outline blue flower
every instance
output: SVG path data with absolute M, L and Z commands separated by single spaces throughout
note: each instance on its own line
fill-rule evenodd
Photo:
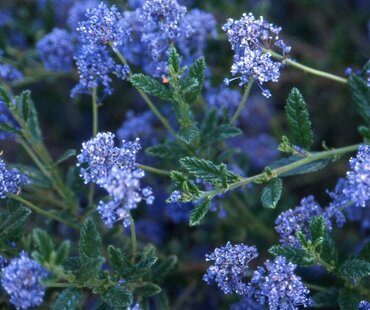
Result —
M 52 71 L 60 71 L 71 72 L 73 68 L 73 57 L 76 49 L 73 36 L 67 31 L 63 29 L 58 28 L 54 28 L 52 32 L 51 32 L 45 36 L 37 43 L 36 47 L 42 62 L 46 68 Z
M 81 152 L 77 157 L 77 166 L 81 166 L 80 174 L 86 183 L 93 182 L 98 183 L 100 179 L 105 179 L 108 175 L 111 169 L 115 166 L 121 169 L 135 169 L 137 166 L 136 159 L 136 155 L 141 148 L 138 138 L 132 142 L 122 141 L 122 147 L 116 147 L 114 142 L 115 134 L 108 132 L 105 133 L 99 133 L 92 139 L 82 144 L 82 148 Z
M 4 289 L 10 296 L 10 302 L 18 309 L 26 309 L 40 305 L 43 301 L 45 290 L 41 283 L 41 279 L 48 276 L 48 272 L 36 261 L 32 259 L 23 251 L 18 258 L 13 258 L 6 267 L 2 269 L 1 282 Z
M 308 297 L 309 291 L 307 287 L 302 283 L 301 278 L 294 273 L 296 266 L 295 264 L 286 261 L 285 257 L 276 257 L 274 261 L 272 262 L 268 260 L 265 263 L 265 267 L 258 267 L 253 276 L 248 286 L 248 296 L 253 297 L 262 305 L 268 304 L 269 310 L 280 310 L 278 309 L 293 310 L 297 309 L 302 306 L 307 307 L 312 305 L 313 303 L 312 299 Z
M 23 79 L 23 73 L 21 72 L 16 68 L 11 65 L 4 63 L 0 63 L 0 82 L 2 81 L 6 83 L 10 83 L 18 81 L 22 79 Z M 4 51 L 0 50 L 0 61 L 3 54 L 3 52 Z
M 364 300 L 360 302 L 358 308 L 360 310 L 369 310 L 370 308 L 370 303 L 367 301 Z
M 229 19 L 222 28 L 227 34 L 233 50 L 235 51 L 233 64 L 231 68 L 231 73 L 235 78 L 240 80 L 239 85 L 244 85 L 252 78 L 256 80 L 261 85 L 266 82 L 270 81 L 277 82 L 280 76 L 281 63 L 277 61 L 272 60 L 271 53 L 265 50 L 277 48 L 285 55 L 290 52 L 290 47 L 286 45 L 283 41 L 279 39 L 278 35 L 281 30 L 281 28 L 267 22 L 261 17 L 257 20 L 252 13 L 246 14 L 244 13 L 240 20 Z M 271 96 L 270 92 L 266 89 L 262 89 L 262 94 L 267 98 Z
M 230 294 L 234 292 L 240 295 L 245 295 L 247 292 L 247 286 L 244 279 L 249 275 L 250 271 L 248 265 L 251 260 L 255 259 L 259 255 L 255 246 L 247 246 L 243 244 L 238 244 L 233 246 L 229 241 L 224 247 L 216 248 L 213 253 L 206 255 L 206 261 L 214 261 L 214 264 L 208 268 L 207 272 L 202 279 L 208 283 L 215 281 L 220 289 L 226 294 Z
M 99 5 L 99 1 L 97 0 L 86 0 L 84 1 L 79 1 L 75 2 L 69 11 L 69 15 L 67 21 L 68 26 L 69 26 L 72 31 L 76 31 L 79 22 L 81 22 L 87 19 L 86 13 L 88 9 L 93 9 Z
M 315 201 L 313 196 L 309 196 L 302 199 L 300 205 L 294 209 L 290 209 L 286 211 L 281 213 L 277 218 L 275 222 L 275 228 L 280 236 L 280 244 L 287 246 L 295 247 L 299 248 L 300 244 L 295 235 L 300 231 L 308 237 L 309 237 L 309 224 L 312 219 L 316 216 L 320 216 L 324 214 L 323 208 Z M 331 228 L 330 222 L 331 221 L 327 220 L 327 227 Z
M 119 47 L 129 40 L 130 30 L 122 27 L 122 15 L 114 5 L 109 9 L 105 3 L 101 2 L 96 8 L 87 10 L 85 20 L 80 21 L 78 25 L 77 31 L 80 35 L 81 40 L 84 44 L 99 45 L 111 43 L 115 47 Z
M 0 158 L 0 198 L 6 198 L 9 193 L 16 194 L 20 192 L 22 184 L 23 185 L 29 183 L 29 179 L 23 174 L 21 173 L 16 169 L 14 169 L 8 170 L 5 165 L 4 161 Z
M 19 128 L 19 124 L 16 121 L 12 116 L 10 111 L 8 107 L 4 102 L 0 100 L 0 124 L 4 124 L 10 126 L 14 128 Z M 14 135 L 15 134 L 0 130 L 0 140 L 9 140 L 14 138 Z

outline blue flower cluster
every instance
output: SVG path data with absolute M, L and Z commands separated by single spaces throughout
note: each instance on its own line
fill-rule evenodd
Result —
M 287 261 L 284 257 L 278 256 L 273 262 L 268 260 L 265 263 L 265 267 L 258 267 L 256 271 L 254 272 L 248 287 L 248 295 L 254 297 L 256 301 L 263 305 L 268 304 L 269 309 L 273 310 L 286 309 L 292 310 L 299 309 L 298 307 L 310 307 L 313 303 L 312 299 L 308 297 L 309 291 L 307 287 L 302 282 L 301 278 L 295 274 L 296 265 Z
M 140 180 L 145 174 L 143 170 L 137 168 L 136 155 L 141 148 L 138 137 L 134 142 L 122 141 L 122 147 L 116 147 L 114 142 L 115 134 L 108 132 L 106 133 L 98 133 L 96 137 L 87 142 L 83 143 L 81 152 L 77 157 L 78 162 L 77 165 L 81 167 L 80 175 L 84 179 L 85 183 L 94 182 L 102 188 L 106 190 L 109 196 L 109 201 L 100 201 L 97 209 L 107 227 L 111 228 L 115 222 L 122 221 L 125 227 L 130 226 L 130 210 L 136 208 L 139 203 L 144 200 L 148 204 L 152 204 L 154 199 L 151 188 L 147 187 L 141 189 Z
M 0 125 L 2 124 L 13 127 L 13 128 L 17 128 L 20 126 L 12 116 L 10 111 L 8 107 L 4 102 L 0 100 Z M 0 140 L 7 140 L 12 139 L 14 138 L 14 134 L 3 130 L 1 130 L 0 133 Z
M 359 307 L 358 309 L 361 310 L 369 310 L 370 308 L 370 303 L 367 301 L 364 300 L 360 302 Z
M 18 309 L 26 309 L 40 305 L 43 301 L 45 290 L 41 283 L 41 279 L 48 276 L 48 271 L 43 268 L 38 262 L 30 258 L 27 253 L 21 252 L 20 256 L 11 260 L 7 266 L 2 269 L 1 280 L 2 287 L 10 296 L 10 302 Z
M 224 247 L 216 248 L 213 253 L 206 255 L 206 261 L 214 261 L 214 265 L 210 266 L 204 276 L 204 280 L 208 283 L 215 281 L 220 289 L 226 294 L 229 294 L 234 292 L 240 295 L 245 295 L 247 292 L 247 286 L 244 280 L 250 275 L 250 271 L 248 265 L 250 261 L 259 256 L 255 246 L 247 246 L 243 244 L 238 244 L 233 246 L 229 241 Z
M 66 30 L 58 28 L 54 28 L 52 32 L 43 37 L 36 45 L 40 58 L 46 69 L 53 71 L 60 71 L 71 72 L 73 68 L 73 57 L 76 49 L 75 45 L 75 41 L 72 35 Z
M 20 192 L 22 184 L 23 185 L 29 183 L 29 179 L 25 175 L 21 173 L 16 169 L 10 169 L 12 170 L 7 169 L 5 164 L 3 160 L 1 158 L 0 160 L 0 199 L 2 199 L 6 198 L 9 193 L 16 194 Z
M 240 244 L 233 246 L 229 241 L 225 247 L 216 248 L 212 254 L 206 256 L 206 261 L 214 261 L 214 265 L 210 266 L 204 276 L 204 280 L 208 283 L 215 281 L 220 289 L 226 294 L 236 293 L 245 297 L 240 304 L 235 304 L 233 309 L 262 309 L 258 305 L 264 305 L 268 304 L 269 309 L 296 309 L 300 306 L 306 307 L 312 305 L 312 300 L 308 297 L 309 291 L 306 286 L 302 283 L 301 278 L 295 274 L 296 265 L 286 261 L 285 257 L 278 257 L 272 262 L 267 260 L 264 267 L 258 267 L 254 272 L 249 268 L 248 263 L 257 257 L 258 253 L 256 247 Z M 251 279 L 247 283 L 247 278 Z
M 266 82 L 270 81 L 277 82 L 280 76 L 281 63 L 273 60 L 269 50 L 275 47 L 282 51 L 284 56 L 289 53 L 291 48 L 284 43 L 278 36 L 281 28 L 267 22 L 261 17 L 257 20 L 251 12 L 248 14 L 244 13 L 240 20 L 229 19 L 222 28 L 227 34 L 233 50 L 235 51 L 234 60 L 231 69 L 232 76 L 237 76 L 232 80 L 239 79 L 239 85 L 244 85 L 252 78 L 256 80 L 261 85 Z M 268 90 L 263 89 L 262 94 L 267 98 L 272 95 Z M 229 84 L 230 80 L 226 79 L 224 83 Z
M 11 65 L 6 63 L 0 63 L 0 81 L 7 83 L 10 83 L 18 81 L 23 79 L 23 73 L 18 70 L 18 69 Z M 0 51 L 0 61 L 2 61 L 2 58 L 4 53 L 1 49 Z

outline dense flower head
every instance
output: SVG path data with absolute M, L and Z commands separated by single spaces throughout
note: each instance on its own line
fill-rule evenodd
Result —
M 44 65 L 48 70 L 57 71 L 63 71 L 68 72 L 72 71 L 73 67 L 73 58 L 75 51 L 74 39 L 72 35 L 67 31 L 63 29 L 58 28 L 54 28 L 52 32 L 43 37 L 36 45 L 41 60 Z
M 216 28 L 217 23 L 215 17 L 210 13 L 197 9 L 193 9 L 186 14 L 183 18 L 181 22 L 181 37 L 178 41 L 178 46 L 180 51 L 183 56 L 193 58 L 202 56 L 206 43 L 207 37 L 217 37 L 217 33 Z
M 7 169 L 5 164 L 3 160 L 1 158 L 0 161 L 0 198 L 6 198 L 9 193 L 16 194 L 20 192 L 22 184 L 23 185 L 29 183 L 29 181 L 28 177 L 21 173 L 16 169 L 10 169 L 12 170 Z
M 206 261 L 214 261 L 214 265 L 209 267 L 203 279 L 208 283 L 215 281 L 220 289 L 226 294 L 229 294 L 234 292 L 240 295 L 245 295 L 247 292 L 247 286 L 244 279 L 249 275 L 250 271 L 248 265 L 249 262 L 257 257 L 258 253 L 256 247 L 252 246 L 247 246 L 243 244 L 238 244 L 233 246 L 229 241 L 224 247 L 216 248 L 213 253 L 206 255 Z
M 23 73 L 18 70 L 18 69 L 11 65 L 6 63 L 0 63 L 0 82 L 10 83 L 18 81 L 23 79 Z M 0 49 L 0 62 L 4 53 L 3 50 Z
M 0 269 L 4 267 L 5 267 L 6 264 L 7 266 L 8 261 L 4 256 L 0 255 Z
M 10 302 L 18 309 L 26 309 L 40 305 L 43 301 L 45 290 L 41 283 L 41 279 L 48 276 L 48 272 L 36 261 L 32 259 L 24 252 L 22 252 L 19 257 L 12 259 L 6 267 L 2 269 L 1 282 L 4 289 L 10 296 Z
M 235 303 L 231 305 L 230 310 L 264 310 L 267 308 L 260 304 L 251 297 L 249 296 L 244 296 L 240 302 Z
M 347 175 L 347 186 L 343 189 L 343 193 L 357 206 L 361 207 L 365 207 L 366 203 L 369 199 L 370 195 L 370 145 L 364 145 L 364 144 L 359 147 L 357 155 L 355 158 L 350 159 L 350 169 Z
M 209 106 L 218 110 L 221 117 L 223 109 L 227 108 L 231 114 L 235 112 L 242 98 L 242 94 L 237 90 L 235 90 L 222 86 L 218 88 L 211 88 L 207 91 L 206 96 L 206 100 Z M 242 113 L 246 111 L 245 108 Z M 241 117 L 245 116 L 243 114 Z
M 100 179 L 105 179 L 114 165 L 120 169 L 135 169 L 137 165 L 136 162 L 136 155 L 141 148 L 138 137 L 134 142 L 123 141 L 121 147 L 116 147 L 114 142 L 115 134 L 108 132 L 105 133 L 99 133 L 92 139 L 82 144 L 82 148 L 81 152 L 77 157 L 78 164 L 76 165 L 81 166 L 80 176 L 84 179 L 85 183 L 93 182 L 98 183 Z
M 86 0 L 84 1 L 79 1 L 75 2 L 71 8 L 70 8 L 68 16 L 67 23 L 69 27 L 72 31 L 76 31 L 78 27 L 79 22 L 83 21 L 87 18 L 86 14 L 87 10 L 91 10 L 99 6 L 99 1 L 97 0 Z
M 300 247 L 299 242 L 296 237 L 296 234 L 300 231 L 309 237 L 309 222 L 316 216 L 322 216 L 324 211 L 319 204 L 315 201 L 313 196 L 309 196 L 302 199 L 299 206 L 294 209 L 290 209 L 281 213 L 277 218 L 275 222 L 275 230 L 279 233 L 280 237 L 280 242 L 282 245 L 294 247 Z M 327 221 L 328 227 L 330 227 L 330 223 L 331 222 Z
M 75 58 L 79 76 L 79 83 L 71 90 L 71 96 L 73 97 L 78 93 L 84 93 L 91 94 L 93 89 L 102 84 L 104 93 L 110 95 L 113 91 L 111 87 L 112 79 L 110 74 L 116 74 L 119 78 L 126 79 L 128 72 L 127 66 L 117 65 L 113 59 L 109 54 L 108 50 L 103 46 L 84 45 L 81 49 L 79 53 Z
M 367 301 L 364 300 L 360 302 L 358 308 L 360 310 L 369 310 L 370 308 L 370 303 Z
M 123 28 L 121 23 L 122 15 L 114 4 L 110 9 L 105 3 L 101 2 L 98 6 L 92 9 L 87 9 L 86 14 L 86 18 L 80 22 L 79 22 L 77 30 L 80 35 L 81 41 L 86 44 L 98 45 L 111 43 L 117 48 L 129 40 L 129 29 Z
M 286 258 L 281 256 L 275 258 L 274 262 L 267 260 L 265 263 L 265 267 L 258 267 L 256 271 L 255 271 L 248 287 L 248 295 L 253 297 L 262 305 L 268 304 L 269 309 L 274 310 L 284 309 L 285 310 L 295 310 L 302 306 L 307 307 L 312 305 L 312 299 L 308 297 L 309 291 L 307 287 L 303 283 L 300 277 L 295 274 L 296 265 L 290 262 L 287 262 Z
M 113 166 L 106 177 L 99 180 L 98 183 L 101 187 L 105 189 L 111 198 L 111 200 L 106 203 L 101 201 L 99 204 L 98 211 L 107 227 L 111 228 L 115 222 L 122 221 L 124 226 L 126 227 L 130 225 L 130 210 L 135 209 L 140 202 L 144 200 L 149 205 L 153 203 L 154 197 L 150 187 L 141 188 L 140 179 L 144 177 L 145 175 L 144 171 L 140 169 L 121 169 L 116 166 Z
M 235 51 L 233 64 L 231 70 L 232 75 L 237 77 L 233 79 L 240 79 L 240 85 L 244 85 L 252 78 L 259 82 L 260 85 L 269 81 L 277 82 L 280 76 L 281 63 L 272 59 L 271 53 L 265 50 L 276 48 L 280 50 L 284 55 L 290 52 L 290 47 L 285 44 L 278 36 L 281 28 L 267 22 L 261 17 L 257 20 L 252 13 L 248 14 L 244 13 L 240 20 L 229 19 L 222 28 L 227 34 L 233 50 Z M 267 98 L 271 96 L 269 90 L 263 89 L 262 94 Z M 226 79 L 227 85 L 230 81 Z

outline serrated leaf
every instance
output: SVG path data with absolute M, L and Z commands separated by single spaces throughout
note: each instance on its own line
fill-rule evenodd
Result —
M 48 262 L 50 257 L 50 255 L 55 249 L 55 245 L 51 238 L 50 238 L 48 233 L 41 229 L 37 228 L 33 231 L 32 235 L 38 251 L 41 256 L 42 256 L 44 261 Z
M 279 178 L 274 178 L 265 186 L 262 192 L 261 199 L 261 200 L 263 207 L 272 209 L 276 207 L 281 197 L 282 191 L 283 181 Z
M 63 264 L 65 260 L 68 256 L 70 252 L 71 242 L 68 240 L 64 240 L 60 245 L 57 250 L 56 253 L 56 264 L 61 265 Z
M 208 212 L 210 207 L 211 200 L 209 198 L 205 198 L 204 200 L 191 211 L 189 223 L 190 226 L 194 226 L 199 225 L 202 220 Z
M 166 257 L 164 260 L 157 263 L 153 266 L 152 275 L 156 282 L 158 282 L 167 276 L 175 267 L 178 261 L 177 256 L 173 255 Z
M 321 291 L 313 295 L 314 305 L 315 308 L 333 308 L 337 306 L 338 302 L 338 296 L 339 294 L 338 289 L 334 288 L 330 288 L 324 291 Z
M 353 100 L 356 105 L 357 110 L 361 117 L 368 123 L 370 123 L 370 89 L 367 85 L 367 83 L 364 79 L 357 75 L 353 74 L 348 79 L 348 83 L 350 87 L 352 95 Z
M 55 165 L 59 165 L 59 164 L 76 155 L 76 150 L 74 149 L 70 149 L 66 151 L 64 152 L 66 153 L 64 153 L 56 160 Z
M 128 290 L 127 289 L 120 286 L 114 286 L 109 288 L 101 294 L 102 300 L 107 304 L 112 307 L 119 309 L 125 309 L 132 305 L 133 299 L 132 293 Z
M 83 264 L 90 261 L 90 260 L 98 258 L 102 254 L 101 250 L 102 242 L 100 234 L 92 218 L 87 218 L 83 224 L 80 235 L 79 246 L 80 257 Z
M 11 97 L 9 93 L 6 89 L 6 88 L 0 85 L 0 100 L 1 98 L 3 102 L 4 100 L 4 102 L 8 107 L 12 107 L 10 106 L 13 105 Z
M 356 258 L 352 258 L 354 259 L 349 259 L 345 261 L 340 265 L 338 269 L 338 273 L 343 277 L 351 279 L 358 279 L 369 276 L 370 274 L 370 263 L 363 260 Z
M 181 128 L 177 135 L 182 141 L 189 145 L 193 143 L 198 137 L 199 136 L 199 132 L 198 128 L 194 125 L 191 125 L 191 126 L 183 128 Z
M 358 310 L 358 306 L 360 302 L 360 299 L 356 291 L 353 290 L 348 288 L 344 288 L 340 290 L 339 295 L 338 301 L 340 309 L 341 310 Z
M 309 226 L 310 229 L 311 239 L 314 242 L 321 238 L 324 238 L 325 234 L 327 230 L 326 228 L 326 224 L 325 220 L 323 216 L 317 216 L 312 219 Z
M 199 57 L 201 58 L 196 59 L 194 63 L 190 66 L 187 79 L 196 79 L 198 83 L 196 84 L 198 84 L 192 91 L 187 93 L 185 96 L 185 101 L 190 104 L 194 102 L 196 100 L 200 93 L 203 87 L 204 82 L 206 73 L 206 66 L 204 57 Z
M 24 207 L 18 206 L 17 209 L 12 212 L 5 217 L 0 224 L 0 238 L 4 240 L 11 241 L 15 241 L 19 239 L 23 231 L 23 228 L 28 217 L 30 216 L 31 212 L 30 210 Z
M 65 259 L 63 263 L 63 266 L 66 272 L 67 271 L 75 272 L 81 268 L 81 262 L 79 257 L 69 257 Z
M 171 75 L 175 75 L 180 73 L 180 68 L 181 70 L 180 63 L 180 57 L 175 48 L 171 48 L 170 50 L 169 57 L 169 66 Z
M 211 135 L 211 134 L 215 129 L 217 126 L 217 110 L 214 108 L 211 109 L 206 111 L 206 112 L 205 116 L 201 125 L 201 136 L 206 136 Z M 208 142 L 207 140 L 204 142 Z
M 27 128 L 30 133 L 35 141 L 36 143 L 40 143 L 42 139 L 42 135 L 39 123 L 38 114 L 34 104 L 31 97 L 31 93 L 29 91 L 25 91 L 23 92 L 22 92 L 21 96 L 23 96 L 23 105 L 27 105 L 28 113 L 27 124 Z
M 225 140 L 228 139 L 238 136 L 242 134 L 242 131 L 238 128 L 230 124 L 225 124 L 218 126 L 215 130 L 206 137 L 205 140 L 208 143 L 212 143 Z
M 334 241 L 328 232 L 326 232 L 321 248 L 320 256 L 322 260 L 323 260 L 330 265 L 334 267 L 337 265 L 338 259 L 338 251 L 336 245 Z
M 22 136 L 22 132 L 19 130 L 5 123 L 1 123 L 0 126 L 0 131 L 8 132 L 8 133 L 17 135 L 18 136 Z
M 167 142 L 165 143 L 150 147 L 146 149 L 146 153 L 152 156 L 158 157 L 160 158 L 175 159 L 182 155 L 183 153 L 183 149 L 179 147 L 176 143 L 171 142 Z
M 78 289 L 74 288 L 67 288 L 59 294 L 58 298 L 55 301 L 51 307 L 52 310 L 72 310 L 76 309 L 82 297 L 82 291 Z
M 150 95 L 152 95 L 166 101 L 172 101 L 173 99 L 172 94 L 169 88 L 168 88 L 156 80 L 150 77 L 143 74 L 133 74 L 129 79 L 132 84 L 135 88 L 137 88 Z
M 121 250 L 111 245 L 108 248 L 108 254 L 110 262 L 111 265 L 114 271 L 123 276 L 126 272 L 127 270 L 130 266 L 130 261 L 128 256 L 124 254 Z
M 138 287 L 136 287 L 135 292 L 137 294 L 140 296 L 147 297 L 151 297 L 156 295 L 160 293 L 161 292 L 161 288 L 157 284 L 151 283 L 146 283 Z
M 283 256 L 288 260 L 300 266 L 310 266 L 313 264 L 313 260 L 309 257 L 307 255 L 304 250 L 291 247 L 289 247 L 278 245 L 273 245 L 269 250 L 269 252 L 275 256 Z
M 318 171 L 326 167 L 332 160 L 330 159 L 323 159 L 325 160 L 320 160 L 309 163 L 296 168 L 284 173 L 280 174 L 280 177 L 285 177 L 304 174 Z M 276 161 L 268 167 L 272 168 L 270 169 L 275 169 L 285 165 L 287 165 L 302 159 L 302 157 L 295 156 L 291 156 L 291 157 L 281 159 L 281 160 Z
M 313 143 L 313 135 L 311 127 L 311 123 L 305 101 L 301 93 L 297 88 L 293 88 L 288 96 L 286 107 L 285 107 L 288 124 L 292 132 L 294 142 L 303 148 L 309 150 Z

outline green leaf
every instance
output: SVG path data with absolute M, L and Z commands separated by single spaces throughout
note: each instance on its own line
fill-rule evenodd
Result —
M 359 258 L 364 260 L 368 262 L 370 262 L 370 241 L 366 243 L 361 250 L 360 255 L 359 253 Z
M 120 286 L 113 286 L 104 291 L 101 296 L 103 301 L 110 306 L 119 309 L 125 309 L 132 305 L 133 299 L 132 293 L 128 290 L 127 289 Z
M 68 240 L 64 240 L 60 245 L 57 250 L 56 253 L 56 264 L 61 265 L 62 265 L 68 256 L 70 252 L 71 242 Z
M 333 239 L 327 231 L 324 236 L 324 239 L 321 248 L 320 256 L 322 260 L 323 260 L 334 268 L 337 265 L 338 261 L 338 251 L 335 243 Z
M 76 155 L 76 150 L 74 149 L 70 149 L 68 150 L 64 153 L 56 160 L 55 165 L 57 165 Z
M 63 263 L 63 266 L 66 272 L 70 271 L 74 273 L 80 269 L 81 267 L 81 262 L 79 258 L 80 257 L 69 257 L 65 259 Z
M 168 295 L 162 289 L 162 292 L 154 297 L 154 301 L 156 306 L 156 309 L 166 310 L 170 310 L 170 305 L 168 297 Z
M 283 181 L 279 178 L 274 178 L 265 186 L 262 192 L 261 199 L 261 200 L 263 207 L 273 209 L 276 207 L 281 197 L 282 191 Z
M 169 88 L 168 88 L 156 80 L 150 77 L 143 74 L 133 74 L 129 79 L 132 84 L 135 88 L 137 88 L 150 95 L 152 95 L 166 101 L 172 101 L 173 99 L 172 94 Z
M 337 306 L 338 302 L 338 296 L 339 294 L 338 289 L 334 288 L 330 288 L 324 291 L 321 291 L 313 295 L 314 305 L 314 307 L 321 308 L 334 308 Z
M 108 254 L 111 266 L 115 272 L 123 276 L 127 271 L 131 264 L 130 265 L 130 260 L 128 256 L 124 254 L 121 250 L 111 245 L 108 248 Z
M 229 124 L 223 124 L 215 129 L 210 135 L 210 136 L 205 137 L 207 138 L 205 139 L 207 143 L 211 143 L 225 140 L 234 137 L 238 136 L 242 134 L 242 131 L 238 128 Z
M 342 288 L 339 293 L 338 303 L 339 303 L 340 310 L 358 310 L 358 306 L 360 302 L 360 299 L 356 291 L 348 288 Z
M 216 129 L 217 125 L 217 118 L 218 120 L 217 114 L 217 110 L 214 108 L 207 110 L 202 123 L 201 126 L 201 136 L 211 136 L 213 131 Z M 205 138 L 206 142 L 209 142 L 206 140 Z
M 187 93 L 185 97 L 185 101 L 190 104 L 194 102 L 197 98 L 201 92 L 204 83 L 206 72 L 206 65 L 204 57 L 199 57 L 201 58 L 196 59 L 194 63 L 190 66 L 187 79 L 196 79 L 198 83 L 196 84 L 198 84 L 192 91 Z
M 35 141 L 35 142 L 40 143 L 42 139 L 42 135 L 39 123 L 38 114 L 34 104 L 32 100 L 30 91 L 26 91 L 22 92 L 21 96 L 23 96 L 23 106 L 27 106 L 28 112 L 27 124 L 27 128 L 30 133 Z
M 55 301 L 51 307 L 52 310 L 72 310 L 77 309 L 79 302 L 82 298 L 82 294 L 81 290 L 74 288 L 67 288 L 59 294 L 58 298 Z
M 320 160 L 309 163 L 296 168 L 284 173 L 280 174 L 280 177 L 285 177 L 304 174 L 318 171 L 326 167 L 332 160 L 330 159 L 323 159 L 325 160 Z M 276 161 L 268 167 L 272 168 L 270 169 L 275 169 L 282 166 L 290 164 L 299 160 L 302 160 L 302 157 L 296 156 L 292 156 L 290 157 L 281 159 L 281 160 Z
M 369 276 L 370 274 L 370 263 L 363 260 L 356 258 L 352 258 L 354 259 L 349 259 L 345 261 L 340 265 L 338 269 L 338 273 L 343 277 L 351 279 L 358 279 Z
M 83 264 L 88 261 L 94 259 L 98 258 L 102 254 L 101 250 L 102 242 L 100 234 L 92 218 L 87 218 L 83 224 L 80 235 L 79 246 L 80 257 Z
M 161 291 L 161 287 L 153 283 L 146 283 L 138 287 L 136 287 L 135 292 L 137 294 L 144 297 L 151 297 L 156 295 L 160 293 Z
M 184 142 L 189 145 L 193 143 L 198 137 L 199 136 L 199 132 L 198 128 L 194 125 L 192 125 L 190 126 L 185 128 L 181 128 L 179 132 L 178 133 L 178 137 Z
M 286 107 L 285 107 L 288 124 L 292 132 L 293 136 L 293 141 L 300 146 L 305 149 L 309 150 L 313 143 L 313 135 L 311 127 L 311 123 L 305 101 L 301 93 L 297 88 L 293 88 L 290 93 L 288 97 Z
M 205 198 L 204 200 L 191 211 L 189 223 L 190 226 L 194 226 L 199 225 L 201 221 L 205 216 L 208 212 L 210 207 L 211 200 L 209 198 Z
M 11 212 L 1 221 L 0 226 L 0 238 L 7 241 L 17 241 L 21 236 L 23 232 L 23 228 L 27 219 L 30 216 L 31 212 L 30 210 L 19 205 L 16 209 Z
M 146 153 L 152 156 L 169 159 L 175 159 L 179 157 L 184 153 L 183 149 L 176 144 L 176 143 L 171 142 L 167 142 L 165 143 L 150 147 L 146 149 Z
M 288 260 L 300 266 L 309 266 L 313 265 L 313 261 L 312 258 L 308 257 L 304 250 L 291 247 L 289 247 L 278 245 L 273 245 L 269 250 L 270 253 L 275 256 L 283 256 Z
M 231 172 L 227 171 L 225 164 L 221 164 L 217 165 L 211 161 L 203 159 L 199 159 L 194 157 L 185 157 L 180 159 L 180 163 L 183 168 L 188 172 L 196 177 L 209 182 L 224 182 L 224 180 L 229 181 L 235 181 L 238 177 L 237 175 Z
M 357 75 L 353 74 L 349 77 L 348 81 L 352 94 L 352 98 L 354 102 L 356 105 L 357 110 L 361 117 L 368 123 L 370 123 L 370 89 L 367 85 L 367 83 L 364 79 Z
M 162 261 L 156 263 L 153 267 L 152 271 L 153 279 L 157 282 L 158 282 L 163 279 L 174 269 L 177 264 L 178 260 L 176 255 L 172 255 L 168 257 L 167 257 Z
M 33 230 L 33 239 L 37 247 L 38 251 L 45 262 L 49 262 L 50 255 L 55 249 L 55 245 L 48 233 L 44 230 L 37 228 Z
M 11 134 L 14 134 L 18 136 L 22 136 L 22 132 L 19 130 L 5 123 L 1 123 L 0 126 L 0 130 L 3 131 L 7 132 Z
M 327 231 L 326 224 L 325 220 L 323 216 L 315 216 L 311 221 L 309 226 L 310 228 L 311 240 L 314 242 L 321 238 L 324 238 L 326 231 Z
M 0 85 L 0 98 L 8 107 L 12 107 L 13 105 L 11 97 L 9 93 L 6 89 L 6 88 Z
M 177 75 L 179 74 L 181 69 L 180 64 L 180 57 L 175 48 L 171 48 L 170 50 L 169 57 L 169 67 L 171 75 Z

